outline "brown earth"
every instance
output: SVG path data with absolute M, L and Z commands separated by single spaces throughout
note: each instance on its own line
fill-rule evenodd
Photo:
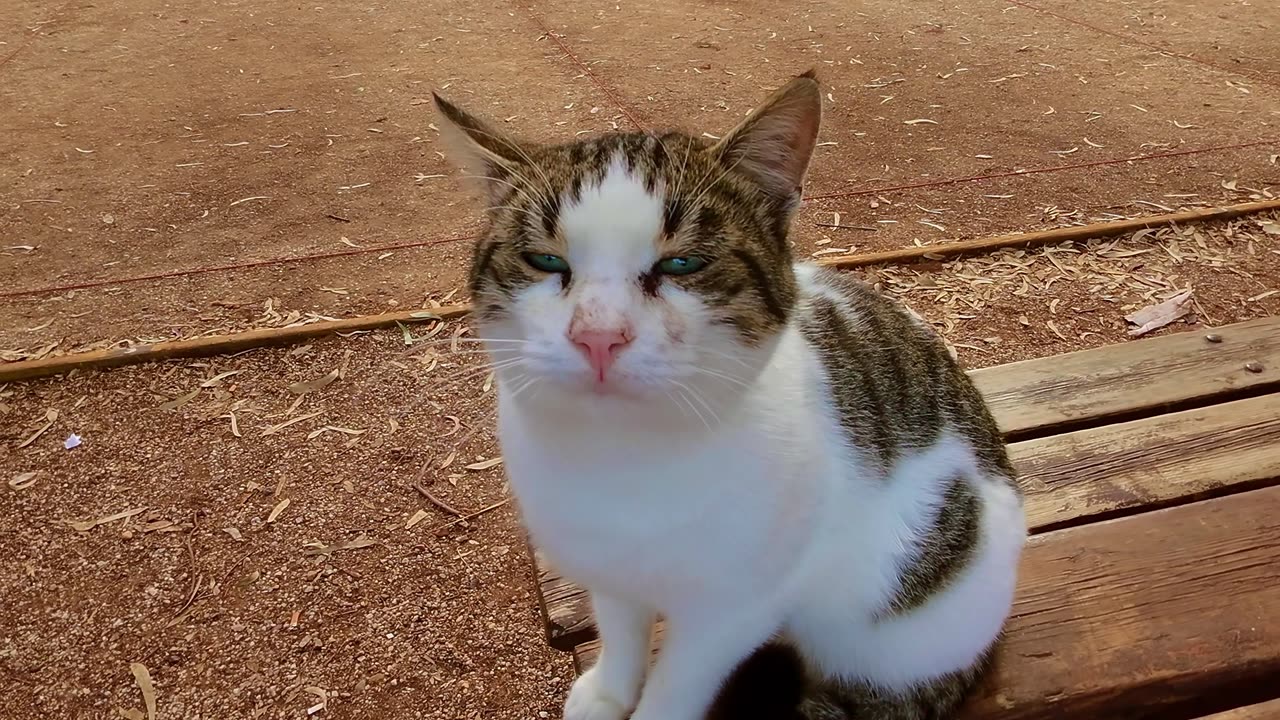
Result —
M 439 153 L 427 98 L 434 87 L 536 139 L 570 138 L 575 132 L 677 124 L 716 135 L 789 74 L 816 66 L 826 87 L 828 119 L 795 239 L 800 254 L 876 250 L 1264 197 L 1280 182 L 1280 143 L 1091 166 L 1079 164 L 1280 139 L 1280 50 L 1262 30 L 1277 25 L 1276 10 L 1258 0 L 893 3 L 697 3 L 378 3 L 351 5 L 217 2 L 186 10 L 155 0 L 50 5 L 9 0 L 0 16 L 0 222 L 0 348 L 8 359 L 143 338 L 162 339 L 465 299 L 459 287 L 478 214 Z M 0 718 L 133 718 L 144 706 L 130 663 L 148 667 L 163 718 L 308 718 L 372 718 L 558 718 L 571 664 L 542 641 L 526 548 L 498 467 L 466 469 L 495 457 L 486 378 L 466 375 L 475 357 L 439 343 L 434 367 L 392 330 L 201 361 L 178 361 L 0 387 L 0 479 L 28 488 L 0 487 Z M 1105 240 L 861 273 L 930 318 L 972 367 L 1126 341 L 1125 313 L 1191 287 L 1198 302 L 1191 317 L 1162 332 L 1280 313 L 1280 215 Z M 430 245 L 14 297 L 7 292 L 324 253 L 440 241 Z M 294 390 L 341 367 L 342 377 L 300 396 Z M 139 513 L 91 527 L 80 524 L 136 509 Z M 468 514 L 498 505 L 461 525 L 446 507 Z M 1159 54 L 1151 43 L 1216 65 Z M 450 324 L 431 343 L 461 331 Z
M 156 2 L 135 0 L 110 7 L 73 3 L 54 10 L 23 2 L 0 29 L 12 58 L 0 70 L 13 101 L 0 110 L 0 129 L 17 141 L 5 144 L 0 209 L 0 293 L 387 246 L 392 250 L 8 298 L 0 309 L 0 348 L 60 352 L 132 338 L 180 337 L 244 327 L 271 297 L 276 309 L 344 316 L 415 305 L 458 289 L 478 208 L 459 188 L 437 146 L 428 97 L 434 87 L 540 141 L 629 126 L 628 114 L 651 126 L 677 125 L 713 134 L 724 131 L 770 88 L 801 68 L 818 67 L 827 91 L 827 121 L 796 238 L 801 251 L 877 250 L 1247 198 L 1280 181 L 1280 92 L 1266 67 L 1242 74 L 1211 68 L 1016 5 L 980 0 L 951 5 L 815 0 L 789 7 L 755 0 L 729 8 L 685 2 L 591 5 L 560 2 L 495 9 L 472 1 L 428 11 L 410 3 L 313 8 L 228 2 L 186 14 Z M 1174 44 L 1213 4 L 1181 3 L 1143 31 Z M 1247 27 L 1265 25 L 1276 11 L 1242 1 L 1212 8 Z M 825 232 L 834 212 L 865 230 Z M 1213 151 L 1087 167 L 1077 165 L 1207 149 Z M 575 55 L 567 57 L 542 28 L 552 29 Z M 934 186 L 882 189 L 993 176 Z

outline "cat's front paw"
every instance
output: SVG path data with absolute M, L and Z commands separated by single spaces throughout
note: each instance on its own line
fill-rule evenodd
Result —
M 622 699 L 612 697 L 600 681 L 600 677 L 597 668 L 592 668 L 580 676 L 573 685 L 565 705 L 564 720 L 625 720 L 630 711 Z

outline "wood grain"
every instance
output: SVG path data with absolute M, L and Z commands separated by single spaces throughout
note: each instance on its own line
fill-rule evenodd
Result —
M 1280 392 L 1268 395 L 1013 444 L 1008 448 L 1025 491 L 1028 526 L 1033 534 L 1208 497 L 1246 491 L 1280 480 Z M 586 592 L 554 572 L 539 558 L 539 592 L 548 640 L 553 647 L 567 651 L 596 634 Z
M 1181 333 L 976 370 L 969 373 L 993 410 L 1000 428 L 1013 440 L 1046 435 L 1055 432 L 1184 407 L 1189 403 L 1202 405 L 1244 394 L 1260 394 L 1280 386 L 1280 318 L 1264 318 L 1208 330 Z M 1257 361 L 1263 372 L 1249 372 L 1244 364 Z M 1215 344 L 1205 339 L 1210 332 L 1222 339 Z
M 1280 489 L 1276 487 L 1032 537 L 1022 563 L 1019 595 L 992 673 L 962 713 L 962 718 L 977 720 L 1026 720 L 1063 717 L 1098 718 L 1188 718 L 1274 697 L 1280 672 Z M 579 667 L 590 667 L 599 651 L 595 641 L 581 646 L 575 654 Z
M 255 330 L 228 335 L 222 335 L 66 355 L 42 359 L 0 364 L 0 383 L 57 375 L 78 369 L 101 369 L 179 357 L 197 357 L 229 353 L 260 347 L 287 344 L 334 333 L 390 327 L 398 323 L 415 323 L 429 320 L 428 313 L 446 321 L 464 316 L 469 308 L 464 304 L 428 310 L 423 309 L 312 323 L 303 325 Z
M 1229 219 L 1253 213 L 1280 209 L 1280 200 L 1266 200 L 1211 208 L 1041 231 L 1000 236 L 842 257 L 821 258 L 818 263 L 839 268 L 850 268 L 881 264 L 899 264 L 925 259 L 938 259 L 977 254 L 1008 247 L 1033 247 L 1056 243 L 1115 236 L 1143 229 L 1181 223 Z

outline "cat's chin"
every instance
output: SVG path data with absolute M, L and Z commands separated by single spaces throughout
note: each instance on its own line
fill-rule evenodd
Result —
M 623 376 L 603 380 L 585 374 L 581 376 L 549 378 L 541 390 L 527 394 L 532 402 L 547 401 L 557 404 L 568 403 L 572 405 L 637 406 L 671 402 L 669 395 L 661 388 L 665 385 L 656 380 L 645 381 Z

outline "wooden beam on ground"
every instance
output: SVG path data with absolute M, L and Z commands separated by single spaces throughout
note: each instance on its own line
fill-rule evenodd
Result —
M 1280 482 L 1280 393 L 1014 444 L 1008 449 L 1026 492 L 1026 510 L 1029 529 L 1034 534 L 1206 498 L 1242 492 Z M 596 632 L 586 591 L 551 570 L 540 557 L 538 591 L 550 645 L 565 652 L 594 637 Z
M 1013 234 L 1001 236 L 842 257 L 830 257 L 817 260 L 819 264 L 845 269 L 880 264 L 899 264 L 928 259 L 940 259 L 977 254 L 1010 247 L 1033 247 L 1064 242 L 1109 237 L 1167 225 L 1230 219 L 1254 213 L 1280 209 L 1280 199 L 1194 210 L 1035 232 Z
M 255 330 L 229 335 L 221 335 L 81 353 L 0 365 L 0 383 L 57 375 L 78 369 L 101 369 L 179 357 L 196 357 L 232 353 L 259 347 L 287 344 L 335 333 L 391 327 L 397 323 L 418 323 L 435 319 L 448 320 L 464 316 L 470 308 L 465 305 L 456 305 L 429 310 L 424 309 L 311 323 L 286 327 Z
M 0 364 L 0 383 L 56 375 L 75 369 L 100 369 L 177 357 L 197 357 L 294 342 L 336 332 L 385 327 L 414 320 L 414 310 L 285 328 L 249 331 L 240 334 L 161 343 L 154 345 L 90 352 L 30 361 Z M 818 264 L 839 268 L 899 263 L 972 254 L 1008 247 L 1026 247 L 1112 236 L 1147 228 L 1179 223 L 1228 219 L 1250 214 L 1280 209 L 1280 200 L 1269 200 L 1140 218 L 973 240 L 837 258 L 819 259 Z M 459 318 L 468 312 L 468 305 L 458 305 L 440 310 Z
M 1280 670 L 1280 486 L 1038 536 L 1030 540 L 1022 562 L 1018 597 L 992 672 L 960 715 L 967 720 L 1029 720 L 1053 717 L 1110 718 L 1192 717 L 1274 697 Z M 598 643 L 592 641 L 574 653 L 580 668 L 589 667 L 598 655 Z M 1230 720 L 1254 716 L 1227 714 Z

